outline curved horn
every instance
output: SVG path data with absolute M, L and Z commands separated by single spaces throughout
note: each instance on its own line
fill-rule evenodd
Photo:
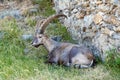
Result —
M 61 17 L 66 17 L 67 19 L 67 16 L 63 14 L 55 14 L 57 15 L 53 15 L 49 17 L 41 24 L 40 29 L 40 33 L 43 34 L 47 26 L 53 19 Z
M 37 21 L 36 28 L 35 35 L 38 34 L 40 34 L 40 30 L 39 27 L 45 20 L 46 19 L 41 19 L 43 20 Z

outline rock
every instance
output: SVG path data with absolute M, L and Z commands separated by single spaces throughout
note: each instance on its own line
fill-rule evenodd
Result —
M 22 39 L 25 40 L 32 40 L 33 38 L 33 36 L 29 34 L 24 34 L 23 36 L 22 34 Z
M 25 47 L 24 52 L 25 55 L 29 53 L 30 50 L 26 48 Z
M 105 60 L 106 54 L 105 52 L 113 48 L 118 46 L 120 42 L 120 1 L 118 0 L 54 0 L 55 6 L 54 8 L 58 14 L 60 10 L 61 11 L 66 14 L 68 18 L 61 21 L 64 21 L 64 24 L 68 30 L 71 34 L 73 39 L 79 41 L 78 43 L 86 44 L 89 45 L 93 45 L 98 49 L 97 51 L 93 50 L 95 53 L 100 54 L 102 60 Z M 89 42 L 87 38 L 90 38 L 90 42 Z
M 102 28 L 101 31 L 103 34 L 106 34 L 110 36 L 115 32 L 113 31 L 112 31 L 105 27 L 106 28 Z
M 115 39 L 120 39 L 120 34 L 114 33 L 113 35 L 112 33 L 112 38 Z
M 117 31 L 115 32 L 120 32 L 120 27 L 119 26 L 113 30 Z
M 93 38 L 95 35 L 95 33 L 91 32 L 87 33 L 86 33 L 81 37 L 84 39 L 88 37 Z
M 98 45 L 101 50 L 105 53 L 107 49 L 108 50 L 109 50 L 108 43 L 107 44 L 108 36 L 107 35 L 101 34 L 100 35 L 96 40 L 97 41 L 96 45 Z
M 92 24 L 93 20 L 93 17 L 95 16 L 91 15 L 86 15 L 88 16 L 84 16 L 84 23 L 86 27 L 88 27 Z
M 120 53 L 120 45 L 119 46 L 118 45 L 116 49 L 118 53 Z
M 96 26 L 91 26 L 90 29 L 92 29 L 92 32 L 97 32 L 97 30 L 98 30 Z
M 98 5 L 102 4 L 102 1 L 97 1 L 96 4 Z
M 23 16 L 26 16 L 28 12 L 28 8 L 23 8 L 20 10 L 20 14 Z
M 93 22 L 94 21 L 95 24 L 99 24 L 102 20 L 102 16 L 98 13 L 94 16 Z
M 106 21 L 108 23 L 113 24 L 117 26 L 119 26 L 120 24 L 120 20 L 119 20 L 113 15 L 107 15 L 104 17 L 104 21 Z
M 88 7 L 89 5 L 89 1 L 85 1 L 87 2 L 84 2 L 82 6 L 84 7 Z
M 120 1 L 118 0 L 111 0 L 111 4 L 112 3 L 115 5 L 119 5 Z
M 5 10 L 1 12 L 0 13 L 0 19 L 6 18 L 4 17 L 11 19 L 9 18 L 21 19 L 22 17 L 20 14 L 19 10 Z
M 66 1 L 59 0 L 61 1 L 54 0 L 55 6 L 56 7 L 60 9 L 58 10 L 63 10 L 69 7 L 67 6 L 70 4 L 69 0 L 64 0 Z M 72 7 L 72 6 L 68 6 L 70 7 Z
M 4 36 L 4 32 L 0 31 L 0 38 L 1 40 Z
M 79 12 L 75 14 L 77 16 L 75 17 L 79 19 L 84 18 L 85 14 L 86 15 L 85 11 L 80 11 L 82 12 Z
M 4 1 L 5 0 L 0 0 L 0 3 L 3 3 Z
M 106 4 L 102 4 L 98 6 L 98 10 L 102 12 L 108 13 L 110 10 L 110 6 L 112 6 L 108 4 L 104 5 Z
M 38 11 L 38 9 L 34 8 L 30 9 L 29 10 L 29 14 L 37 13 Z
M 73 12 L 73 14 L 78 12 L 78 10 L 77 9 L 73 9 L 72 14 Z

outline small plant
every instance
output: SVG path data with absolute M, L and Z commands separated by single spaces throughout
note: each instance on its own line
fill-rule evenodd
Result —
M 116 49 L 113 49 L 107 52 L 108 55 L 106 59 L 106 64 L 108 67 L 119 68 L 120 68 L 120 57 L 119 53 L 117 53 Z
M 44 16 L 49 16 L 55 13 L 55 11 L 51 8 L 53 7 L 51 3 L 52 3 L 51 0 L 32 0 L 33 4 L 39 4 L 40 15 L 41 14 Z
M 50 24 L 48 28 L 47 26 L 46 33 L 48 36 L 52 36 L 50 35 L 54 36 L 61 36 L 62 37 L 62 41 L 75 42 L 71 37 L 70 33 L 68 32 L 65 26 L 64 26 L 59 22 L 54 22 Z
M 34 27 L 36 25 L 36 21 L 29 17 L 27 17 L 26 20 L 26 24 L 32 27 Z

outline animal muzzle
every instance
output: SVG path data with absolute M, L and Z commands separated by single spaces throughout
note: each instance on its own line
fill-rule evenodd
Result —
M 31 43 L 31 45 L 37 48 L 41 45 L 39 44 L 37 44 L 36 40 L 33 40 Z
M 35 45 L 33 44 L 31 45 L 37 48 L 41 45 Z

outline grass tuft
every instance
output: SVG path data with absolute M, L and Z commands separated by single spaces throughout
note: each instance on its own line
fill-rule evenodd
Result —
M 55 13 L 56 12 L 52 9 L 53 5 L 51 3 L 52 0 L 32 0 L 33 4 L 39 4 L 39 9 L 41 10 L 39 10 L 41 15 L 45 16 L 49 16 Z

